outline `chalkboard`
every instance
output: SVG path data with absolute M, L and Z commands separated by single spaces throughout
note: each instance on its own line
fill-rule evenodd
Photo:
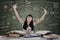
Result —
M 1 4 L 0 8 L 1 8 L 1 17 L 0 18 L 1 23 L 0 24 L 1 27 L 0 28 L 1 30 L 0 30 L 0 34 L 4 33 L 12 30 L 23 30 L 23 28 L 22 25 L 19 23 L 18 19 L 16 18 L 16 16 L 14 13 L 12 6 L 14 2 L 17 3 L 17 10 L 19 14 L 23 18 L 24 21 L 25 19 L 28 14 L 31 14 L 33 16 L 33 19 L 35 21 L 35 19 L 41 18 L 42 15 L 44 14 L 43 9 L 41 8 L 42 7 L 46 8 L 48 12 L 48 14 L 45 16 L 45 19 L 40 24 L 35 26 L 35 30 L 34 31 L 38 31 L 38 30 L 50 30 L 53 31 L 54 33 L 59 33 L 59 31 L 60 29 L 59 29 L 60 27 L 59 27 L 59 8 L 58 7 L 57 8 L 55 8 L 56 6 L 54 7 L 55 4 L 56 4 L 55 2 L 48 2 L 48 1 L 44 1 L 44 0 L 32 0 L 30 1 L 30 0 L 20 0 L 15 2 L 15 1 L 10 1 L 10 2 L 9 1 L 2 1 Z M 57 4 L 60 4 L 57 2 Z M 58 5 L 57 6 L 58 6 Z M 47 7 L 47 8 L 46 8 Z

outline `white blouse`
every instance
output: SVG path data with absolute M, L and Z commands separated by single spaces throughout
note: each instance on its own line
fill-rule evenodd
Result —
M 28 29 L 26 30 L 23 29 L 23 30 L 25 33 L 26 34 L 33 34 L 35 32 L 31 31 L 31 27 L 30 26 L 26 28 Z M 35 27 L 35 22 L 33 23 L 34 25 Z M 23 27 L 23 24 L 22 25 Z

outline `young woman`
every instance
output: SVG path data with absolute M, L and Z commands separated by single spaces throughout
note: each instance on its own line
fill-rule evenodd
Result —
M 43 7 L 44 11 L 44 12 L 43 16 L 34 22 L 33 21 L 33 16 L 31 14 L 27 15 L 27 16 L 25 20 L 25 21 L 20 17 L 16 9 L 18 7 L 15 5 L 17 4 L 13 5 L 13 9 L 15 13 L 17 18 L 22 25 L 23 26 L 23 30 L 26 31 L 24 32 L 28 34 L 33 33 L 34 27 L 36 25 L 42 22 L 44 18 L 47 13 L 46 9 L 44 8 Z

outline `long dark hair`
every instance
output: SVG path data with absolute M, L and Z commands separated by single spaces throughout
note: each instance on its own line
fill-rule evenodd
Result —
M 32 19 L 29 25 L 31 27 L 31 31 L 35 30 L 34 29 L 33 20 L 33 16 L 30 14 L 28 15 L 27 16 L 24 23 L 23 28 L 25 30 L 27 30 L 28 25 L 27 24 L 27 18 L 28 16 L 32 17 Z

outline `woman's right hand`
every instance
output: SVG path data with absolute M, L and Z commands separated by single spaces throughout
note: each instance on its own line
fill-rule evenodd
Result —
M 17 7 L 16 3 L 15 5 L 14 3 L 13 8 L 16 9 Z

